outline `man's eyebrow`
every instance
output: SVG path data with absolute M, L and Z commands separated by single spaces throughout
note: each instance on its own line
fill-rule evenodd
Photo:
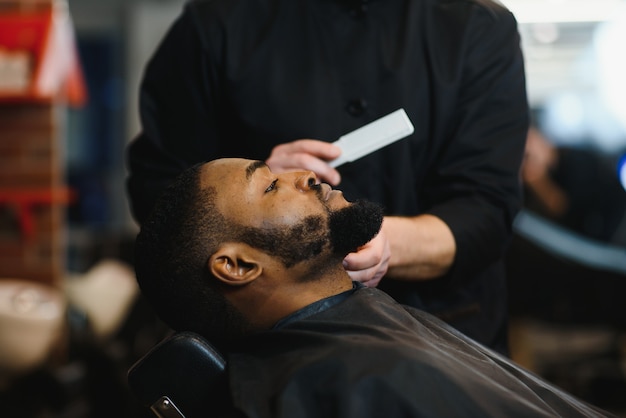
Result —
M 249 180 L 255 171 L 261 168 L 268 167 L 266 163 L 262 161 L 253 161 L 246 169 L 246 179 Z

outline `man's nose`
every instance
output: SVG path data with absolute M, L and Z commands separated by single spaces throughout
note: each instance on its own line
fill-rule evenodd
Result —
M 310 190 L 317 182 L 317 178 L 314 172 L 310 171 L 305 171 L 307 172 L 302 172 L 297 176 L 296 181 L 296 186 L 299 190 L 306 191 Z

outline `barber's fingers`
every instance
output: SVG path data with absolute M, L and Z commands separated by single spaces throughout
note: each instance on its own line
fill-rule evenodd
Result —
M 310 139 L 302 139 L 278 145 L 274 147 L 266 163 L 274 173 L 279 173 L 296 170 L 307 170 L 312 171 L 323 181 L 333 185 L 338 185 L 341 180 L 339 172 L 330 166 L 327 162 L 336 158 L 341 154 L 341 149 L 335 145 L 322 141 Z
M 369 269 L 356 271 L 347 271 L 348 275 L 350 276 L 353 281 L 357 281 L 368 287 L 377 287 L 380 281 L 385 274 L 379 270 L 377 265 Z
M 282 154 L 305 153 L 310 154 L 319 158 L 329 160 L 337 158 L 341 153 L 341 149 L 337 146 L 331 143 L 314 139 L 299 139 L 294 141 L 277 145 L 273 150 L 271 154 Z
M 391 253 L 389 243 L 382 230 L 377 236 L 361 248 L 356 252 L 348 254 L 344 260 L 344 266 L 353 281 L 358 281 L 369 287 L 375 287 L 386 273 L 389 265 L 389 261 Z

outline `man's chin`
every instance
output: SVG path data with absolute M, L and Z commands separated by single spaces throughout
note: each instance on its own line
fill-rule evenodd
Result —
M 364 245 L 377 235 L 381 228 L 383 217 L 383 209 L 377 204 L 364 200 L 359 200 L 331 213 L 330 218 L 330 222 L 331 242 L 335 253 L 344 256 L 351 252 L 357 251 L 360 247 Z

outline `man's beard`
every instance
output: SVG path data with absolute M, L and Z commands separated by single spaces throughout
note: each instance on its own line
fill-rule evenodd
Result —
M 238 239 L 279 258 L 286 267 L 291 267 L 303 261 L 313 259 L 321 255 L 325 249 L 330 248 L 333 254 L 342 258 L 368 242 L 379 233 L 383 218 L 382 208 L 377 204 L 363 200 L 359 200 L 341 209 L 334 211 L 328 210 L 328 222 L 321 216 L 308 216 L 297 224 L 290 227 L 267 230 L 251 227 L 241 227 L 238 233 Z
M 335 254 L 343 257 L 349 253 L 357 250 L 377 235 L 380 230 L 383 219 L 383 210 L 378 204 L 364 200 L 359 200 L 340 210 L 330 212 L 329 222 L 329 226 L 332 249 Z

